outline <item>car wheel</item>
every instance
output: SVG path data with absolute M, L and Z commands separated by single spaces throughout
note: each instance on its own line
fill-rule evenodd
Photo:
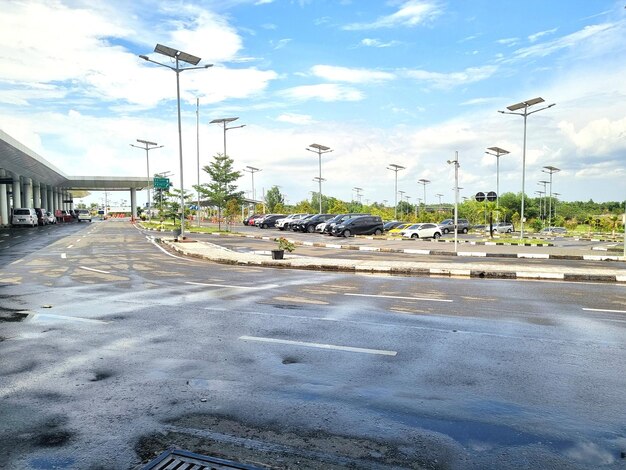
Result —
M 512 230 L 510 229 L 506 231 L 508 232 L 506 233 L 512 233 Z
M 411 235 L 411 238 L 415 239 L 419 238 L 418 234 L 416 233 L 415 233 Z
M 441 234 L 437 232 L 435 232 L 433 236 L 434 239 L 439 239 L 441 236 Z
M 269 226 L 266 224 L 262 224 L 261 227 L 263 229 L 265 229 Z
M 346 230 L 343 232 L 343 236 L 346 238 L 350 237 L 351 235 L 351 234 L 350 230 Z
M 382 235 L 382 231 L 379 229 L 377 229 L 374 233 L 375 236 L 379 236 Z
M 311 225 L 307 227 L 307 232 L 309 233 L 313 233 L 315 231 L 315 227 L 314 227 Z
M 463 228 L 462 232 L 463 234 L 467 234 L 468 232 L 468 228 Z
M 444 228 L 443 231 L 444 234 L 447 234 L 448 233 L 448 229 L 446 228 Z

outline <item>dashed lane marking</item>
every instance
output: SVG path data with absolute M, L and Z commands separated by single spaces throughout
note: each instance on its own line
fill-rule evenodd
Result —
M 453 302 L 453 300 L 447 299 L 423 298 L 416 297 L 398 296 L 368 294 L 348 293 L 344 293 L 344 295 L 349 296 L 369 297 L 378 298 L 383 298 L 405 300 L 423 301 L 442 302 Z
M 108 271 L 100 270 L 92 268 L 81 266 L 80 267 L 81 269 L 94 272 L 105 274 L 110 274 L 110 272 Z
M 271 338 L 244 336 L 239 337 L 239 339 L 245 341 L 253 341 L 278 344 L 282 344 L 306 347 L 331 350 L 379 355 L 396 356 L 398 352 L 394 351 L 373 349 L 346 346 L 316 343 L 304 342 Z

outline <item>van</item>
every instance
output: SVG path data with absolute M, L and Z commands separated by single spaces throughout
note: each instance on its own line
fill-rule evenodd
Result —
M 27 226 L 36 227 L 38 224 L 38 217 L 36 212 L 34 208 L 14 208 L 11 222 L 13 226 L 25 225 Z

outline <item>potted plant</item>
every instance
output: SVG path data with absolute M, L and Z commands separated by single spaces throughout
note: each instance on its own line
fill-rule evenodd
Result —
M 274 250 L 271 250 L 272 255 L 272 259 L 279 259 L 277 260 L 283 259 L 284 253 L 286 251 L 291 252 L 295 250 L 295 244 L 283 237 L 281 237 L 277 240 L 278 244 L 278 248 Z

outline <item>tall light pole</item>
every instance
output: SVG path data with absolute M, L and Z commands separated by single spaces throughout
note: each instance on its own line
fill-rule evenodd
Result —
M 555 221 L 556 219 L 556 207 L 558 199 L 558 197 L 562 194 L 555 192 L 551 194 L 553 195 L 555 199 L 554 204 L 554 210 L 553 208 L 554 216 Z
M 363 188 L 358 187 L 354 187 L 353 189 L 356 193 L 356 198 L 357 202 L 361 203 L 361 196 L 360 192 L 363 191 Z
M 403 197 L 405 193 L 405 191 L 399 190 L 398 192 L 400 195 L 400 202 L 404 201 L 403 200 Z
M 540 191 L 540 212 L 542 220 L 545 224 L 546 216 L 546 206 L 545 199 L 544 199 L 547 194 L 547 186 L 550 182 L 549 181 L 541 180 L 536 184 L 543 185 L 543 191 Z
M 211 120 L 209 124 L 218 124 L 222 125 L 223 129 L 223 156 L 227 156 L 226 138 L 226 134 L 227 130 L 235 129 L 238 128 L 242 128 L 246 126 L 245 124 L 241 125 L 228 127 L 228 123 L 232 122 L 238 119 L 238 117 L 232 117 L 230 118 L 224 118 Z
M 200 146 L 199 148 L 200 143 L 199 134 L 200 136 L 199 129 L 199 98 L 196 98 L 196 125 L 197 133 L 196 137 L 197 151 L 197 186 L 200 187 Z M 200 227 L 200 194 L 198 188 L 197 193 L 197 207 L 196 211 L 197 219 L 197 226 Z
M 160 44 L 156 44 L 154 52 L 173 58 L 175 61 L 175 67 L 151 59 L 145 55 L 139 55 L 139 57 L 149 62 L 168 68 L 176 73 L 177 104 L 178 126 L 179 145 L 180 175 L 181 205 L 181 231 L 180 238 L 184 240 L 184 206 L 183 163 L 182 138 L 180 100 L 180 82 L 179 77 L 180 73 L 187 70 L 202 69 L 208 68 L 214 66 L 210 63 L 200 67 L 180 67 L 180 61 L 196 66 L 200 62 L 200 58 L 184 52 Z
M 411 199 L 411 195 L 410 197 L 408 194 L 404 197 L 406 198 L 407 206 L 407 211 L 406 216 L 407 214 L 407 221 L 410 214 L 410 206 L 409 199 Z
M 394 198 L 394 218 L 397 219 L 397 196 L 398 192 L 397 187 L 397 177 L 398 171 L 405 169 L 405 167 L 395 164 L 391 163 L 387 168 L 387 169 L 395 172 L 395 177 Z
M 507 107 L 508 111 L 497 111 L 503 114 L 513 114 L 523 116 L 524 120 L 523 145 L 522 170 L 522 189 L 521 212 L 521 225 L 520 238 L 523 238 L 524 234 L 524 220 L 525 198 L 525 172 L 526 150 L 527 122 L 527 117 L 532 114 L 549 108 L 555 106 L 555 103 L 543 107 L 529 112 L 530 107 L 545 101 L 542 97 L 538 97 L 530 100 L 514 104 Z M 519 110 L 524 110 L 521 112 L 514 112 Z
M 541 172 L 549 173 L 550 177 L 549 183 L 550 185 L 549 208 L 548 215 L 548 227 L 552 227 L 552 184 L 553 174 L 560 171 L 560 169 L 552 166 L 544 166 Z
M 150 197 L 151 183 L 152 179 L 150 175 L 149 162 L 149 150 L 163 147 L 163 145 L 159 145 L 153 142 L 139 139 L 135 139 L 140 143 L 144 144 L 144 146 L 138 146 L 134 144 L 128 144 L 131 146 L 136 148 L 145 149 L 146 153 L 147 170 L 148 188 L 148 217 L 150 223 L 151 221 L 151 201 Z
M 455 160 L 448 160 L 447 163 L 449 164 L 453 164 L 455 169 L 455 195 L 454 218 L 454 222 L 455 238 L 454 240 L 455 252 L 457 252 L 458 232 L 458 204 L 459 196 L 458 175 L 459 166 L 458 155 L 458 151 L 455 151 Z
M 442 204 L 441 199 L 443 196 L 443 194 L 439 193 L 438 193 L 434 196 L 438 197 L 439 201 L 439 209 L 440 213 L 442 209 Z
M 319 214 L 323 213 L 322 212 L 322 183 L 323 179 L 321 175 L 321 158 L 322 154 L 329 153 L 333 151 L 333 150 L 326 146 L 319 144 L 314 143 L 310 145 L 305 149 L 318 154 L 319 164 L 319 175 L 317 178 L 319 185 Z
M 486 151 L 485 153 L 496 157 L 497 161 L 497 175 L 496 198 L 496 209 L 499 209 L 499 197 L 500 193 L 499 186 L 499 158 L 504 155 L 509 154 L 510 152 L 501 148 L 497 147 L 491 147 L 486 150 L 490 150 L 492 152 Z
M 255 195 L 254 178 L 254 173 L 261 171 L 263 171 L 261 169 L 250 166 L 246 166 L 246 168 L 244 168 L 244 171 L 251 173 L 252 183 L 252 198 L 254 206 L 254 210 L 253 214 L 256 210 L 256 199 Z
M 430 183 L 431 181 L 427 179 L 420 179 L 417 183 L 423 185 L 423 199 L 425 207 L 425 211 L 426 209 L 426 185 Z
M 540 218 L 542 222 L 542 228 L 545 228 L 545 220 L 543 206 L 543 197 L 545 194 L 545 190 L 543 191 L 535 191 L 535 195 L 536 193 L 539 197 L 540 201 L 540 208 L 539 206 L 540 212 Z M 542 183 L 543 182 L 538 182 L 538 184 Z

